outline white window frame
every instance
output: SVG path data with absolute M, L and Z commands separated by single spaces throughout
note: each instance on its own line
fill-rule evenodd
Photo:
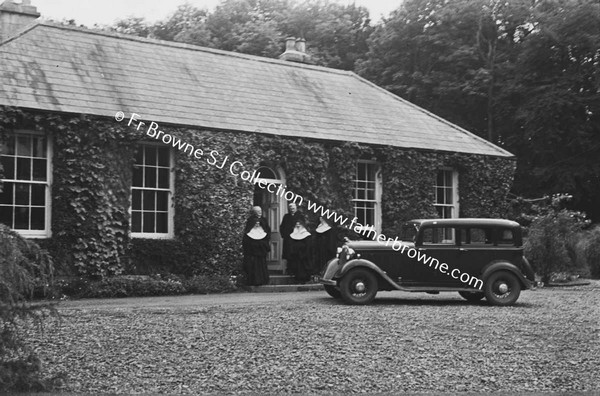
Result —
M 169 176 L 168 203 L 167 201 L 168 208 L 167 223 L 168 229 L 168 233 L 159 233 L 135 232 L 131 231 L 132 227 L 131 223 L 133 210 L 132 206 L 133 200 L 133 190 L 136 189 L 143 190 L 166 191 L 166 189 L 160 188 L 150 188 L 133 186 L 133 178 L 130 190 L 130 204 L 129 208 L 130 222 L 130 234 L 131 238 L 156 239 L 174 239 L 174 210 L 173 199 L 175 188 L 174 150 L 160 143 L 144 142 L 139 142 L 137 147 L 140 148 L 147 146 L 153 146 L 167 149 L 169 153 L 169 165 L 170 169 Z
M 381 164 L 376 161 L 370 160 L 358 160 L 356 164 L 354 177 L 353 180 L 354 185 L 353 188 L 353 196 L 352 201 L 354 216 L 357 216 L 357 210 L 356 203 L 361 202 L 370 202 L 374 203 L 374 220 L 375 224 L 368 224 L 369 226 L 373 225 L 378 234 L 381 232 L 381 208 L 382 186 Z M 356 182 L 365 180 L 358 180 L 358 170 L 359 164 L 375 165 L 375 200 L 359 199 L 354 198 L 356 195 Z
M 451 168 L 438 168 L 435 178 L 434 191 L 435 196 L 434 201 L 434 206 L 437 210 L 438 207 L 447 207 L 451 208 L 451 216 L 448 218 L 459 218 L 459 212 L 459 176 L 457 171 Z M 448 188 L 448 186 L 438 186 L 437 183 L 438 172 L 451 172 L 452 178 L 451 176 L 452 184 L 450 187 L 452 188 L 452 204 L 439 204 L 437 201 L 437 191 L 439 187 Z M 446 180 L 445 176 L 443 180 Z
M 53 140 L 51 134 L 38 131 L 28 130 L 22 130 L 20 129 L 9 132 L 9 134 L 15 137 L 27 135 L 27 136 L 46 137 L 46 181 L 21 180 L 17 179 L 9 179 L 3 178 L 1 182 L 18 183 L 43 184 L 46 186 L 45 193 L 45 209 L 44 230 L 35 230 L 11 229 L 26 238 L 35 239 L 46 239 L 52 237 L 51 226 L 52 198 L 51 200 L 53 153 Z

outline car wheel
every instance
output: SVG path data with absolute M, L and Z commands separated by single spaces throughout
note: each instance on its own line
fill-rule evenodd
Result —
M 459 294 L 465 299 L 470 302 L 475 302 L 479 301 L 485 297 L 485 294 L 482 292 L 474 292 L 460 291 Z
M 337 299 L 341 298 L 341 292 L 335 286 L 329 285 L 324 285 L 324 288 L 327 293 L 332 297 Z
M 487 300 L 491 305 L 505 306 L 514 304 L 517 300 L 521 291 L 521 285 L 517 277 L 513 274 L 507 271 L 499 271 L 491 274 L 485 283 L 484 288 L 484 293 Z
M 341 279 L 340 286 L 341 297 L 348 304 L 360 305 L 369 304 L 375 297 L 378 290 L 378 284 L 376 276 L 371 271 L 360 268 L 352 270 Z

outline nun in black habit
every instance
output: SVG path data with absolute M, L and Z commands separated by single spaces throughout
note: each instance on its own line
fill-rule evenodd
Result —
M 243 262 L 243 269 L 247 280 L 247 284 L 251 286 L 256 286 L 268 284 L 269 277 L 266 259 L 270 248 L 270 237 L 271 231 L 266 219 L 262 215 L 262 209 L 257 206 L 253 208 L 253 213 L 247 221 L 245 226 L 242 244 L 244 257 Z
M 319 217 L 320 222 L 315 231 L 315 267 L 312 274 L 318 274 L 324 269 L 328 261 L 335 258 L 339 241 L 338 240 L 338 231 L 336 227 L 332 227 L 328 221 L 322 217 Z
M 296 281 L 300 283 L 305 283 L 309 281 L 314 267 L 313 238 L 312 234 L 307 229 L 304 222 L 296 222 L 293 232 L 290 235 L 290 249 L 288 263 L 289 272 L 295 275 Z

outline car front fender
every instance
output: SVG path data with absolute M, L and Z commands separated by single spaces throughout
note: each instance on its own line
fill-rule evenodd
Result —
M 406 290 L 396 283 L 388 276 L 386 272 L 382 271 L 378 266 L 370 261 L 363 259 L 354 259 L 347 262 L 342 268 L 339 272 L 336 277 L 341 278 L 351 270 L 358 267 L 363 268 L 367 268 L 371 270 L 377 274 L 382 279 L 389 284 L 395 289 L 402 290 Z
M 483 268 L 481 278 L 484 283 L 486 282 L 488 277 L 493 273 L 500 270 L 505 270 L 510 272 L 514 274 L 519 280 L 523 288 L 530 289 L 534 288 L 534 283 L 526 278 L 518 267 L 513 264 L 509 262 L 503 261 L 496 261 L 490 263 Z

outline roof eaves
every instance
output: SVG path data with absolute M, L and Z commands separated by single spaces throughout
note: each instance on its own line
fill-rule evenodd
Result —
M 515 157 L 515 155 L 504 149 L 486 140 L 475 134 L 464 129 L 457 125 L 452 123 L 445 119 L 425 109 L 418 106 L 411 102 L 400 97 L 373 83 L 353 72 L 349 72 L 353 77 L 366 84 L 377 89 L 410 107 L 427 115 L 435 119 L 480 142 L 484 144 L 498 152 L 497 156 L 506 157 Z

